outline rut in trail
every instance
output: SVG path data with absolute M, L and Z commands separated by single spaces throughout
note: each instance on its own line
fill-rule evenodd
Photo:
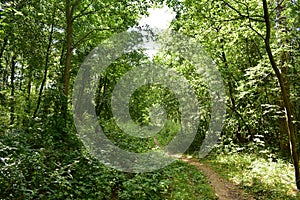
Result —
M 192 165 L 197 167 L 198 169 L 204 173 L 211 185 L 215 192 L 215 193 L 219 200 L 254 200 L 256 199 L 238 188 L 237 186 L 232 183 L 225 180 L 217 173 L 208 166 L 204 164 L 199 162 L 197 159 L 193 158 L 181 158 L 181 160 Z

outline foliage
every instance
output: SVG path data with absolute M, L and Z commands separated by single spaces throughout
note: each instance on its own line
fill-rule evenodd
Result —
M 262 2 L 258 1 L 240 1 L 242 2 L 220 0 L 212 2 L 206 1 L 197 1 L 197 2 L 186 0 L 181 3 L 180 10 L 174 9 L 177 10 L 177 16 L 172 25 L 174 29 L 197 39 L 216 62 L 223 76 L 227 89 L 228 98 L 227 103 L 228 107 L 227 118 L 223 132 L 223 134 L 232 139 L 237 143 L 252 142 L 255 134 L 263 135 L 267 145 L 278 146 L 280 142 L 273 139 L 279 137 L 279 133 L 278 120 L 283 117 L 283 113 L 280 103 L 277 84 L 268 59 L 262 37 L 265 33 L 264 20 L 262 10 Z M 277 42 L 279 38 L 289 37 L 286 31 L 281 32 L 274 27 L 274 29 L 271 41 L 276 59 L 280 62 L 280 52 L 286 50 L 287 46 L 293 60 L 299 58 L 298 54 L 292 53 L 298 46 L 297 42 L 288 43 L 291 41 L 289 40 L 280 39 L 287 42 L 286 46 L 278 46 Z M 296 25 L 299 21 L 295 20 L 295 10 L 299 2 L 283 5 L 282 15 L 293 16 L 286 23 L 286 28 L 293 31 Z M 294 62 L 294 64 L 289 64 L 288 76 L 291 77 L 290 93 L 293 105 L 297 105 L 297 101 L 292 99 L 297 97 L 297 90 L 292 89 L 298 84 L 294 83 L 294 73 L 300 66 Z M 275 10 L 279 8 L 270 1 L 270 10 Z M 293 41 L 299 41 L 299 37 L 290 32 Z M 275 12 L 271 12 L 272 22 L 276 23 Z M 170 5 L 175 5 L 172 0 Z M 297 108 L 293 112 L 298 113 Z M 295 115 L 295 122 L 298 117 Z
M 262 156 L 262 154 L 246 153 L 232 153 L 230 154 L 224 154 L 212 155 L 205 162 L 211 166 L 219 173 L 225 178 L 239 185 L 239 186 L 255 196 L 256 199 L 298 199 L 300 194 L 297 194 L 296 189 L 293 182 L 293 165 L 281 159 L 276 157 L 276 155 L 270 155 L 269 153 L 265 153 L 266 156 Z
M 33 141 L 32 136 L 41 137 L 39 136 L 46 134 L 39 129 L 29 132 L 15 131 L 1 137 L 1 198 L 6 199 L 58 199 L 89 198 L 103 198 L 110 193 L 110 185 L 109 181 L 115 177 L 114 173 L 89 156 L 78 148 L 78 141 L 75 149 L 70 149 L 72 146 L 67 146 L 61 142 L 50 140 L 53 138 L 40 138 L 44 144 L 34 144 L 39 141 L 36 137 Z
M 289 160 L 289 150 L 288 133 L 290 128 L 286 126 L 286 106 L 274 72 L 274 64 L 270 60 L 270 50 L 278 68 L 293 113 L 291 114 L 296 134 L 300 129 L 299 91 L 300 43 L 299 30 L 300 24 L 299 1 L 269 1 L 270 25 L 270 37 L 266 39 L 266 17 L 263 9 L 263 1 L 251 0 L 218 0 L 214 1 L 202 0 L 195 1 L 189 0 L 135 0 L 89 0 L 44 1 L 12 0 L 0 2 L 0 182 L 0 199 L 201 199 L 211 199 L 215 198 L 202 173 L 192 167 L 180 162 L 176 162 L 164 169 L 144 174 L 131 174 L 120 172 L 107 168 L 89 154 L 77 137 L 69 105 L 74 80 L 81 64 L 88 53 L 100 43 L 114 34 L 124 31 L 136 25 L 141 16 L 146 15 L 149 7 L 157 6 L 164 2 L 177 13 L 170 28 L 197 40 L 204 48 L 214 61 L 222 75 L 227 93 L 227 114 L 219 146 L 208 162 L 226 177 L 262 199 L 296 199 L 292 185 L 292 167 L 284 160 Z M 119 147 L 134 152 L 144 152 L 159 149 L 169 143 L 180 128 L 180 106 L 173 92 L 161 85 L 147 84 L 136 90 L 130 99 L 130 114 L 133 121 L 125 124 L 127 130 L 133 131 L 136 124 L 143 126 L 155 123 L 151 116 L 151 108 L 161 106 L 166 112 L 167 119 L 161 131 L 153 137 L 139 139 L 129 135 L 120 129 L 112 115 L 111 106 L 112 91 L 120 79 L 135 66 L 139 67 L 150 62 L 144 51 L 137 51 L 124 55 L 109 66 L 105 73 L 100 77 L 95 98 L 95 109 L 99 118 L 99 122 L 107 137 Z M 167 52 L 161 52 L 152 59 L 155 63 L 168 67 L 186 78 L 193 89 L 200 103 L 201 117 L 196 138 L 187 152 L 191 154 L 197 154 L 209 125 L 211 104 L 205 80 L 188 61 L 178 55 Z M 70 87 L 70 94 L 66 91 L 65 87 Z M 299 136 L 296 143 L 300 144 Z
M 66 139 L 67 143 L 49 138 L 45 138 L 47 132 L 43 132 L 39 128 L 30 132 L 14 131 L 2 136 L 0 140 L 1 149 L 0 153 L 1 157 L 0 168 L 0 181 L 1 199 L 109 199 L 116 194 L 119 199 L 161 199 L 213 199 L 214 195 L 203 174 L 196 169 L 182 162 L 175 162 L 168 167 L 151 173 L 141 174 L 129 174 L 112 170 L 106 167 L 97 160 L 91 157 L 87 151 L 83 148 L 75 137 Z M 44 138 L 32 139 L 32 136 L 39 137 L 44 134 Z M 42 140 L 42 144 L 34 144 Z M 69 145 L 71 141 L 74 145 Z
M 181 162 L 175 162 L 169 166 L 164 169 L 155 172 L 144 174 L 139 174 L 135 176 L 131 179 L 125 182 L 123 191 L 119 195 L 120 199 L 149 199 L 151 196 L 151 199 L 215 199 L 214 193 L 208 185 L 203 173 L 199 172 L 196 168 L 190 166 L 185 163 Z

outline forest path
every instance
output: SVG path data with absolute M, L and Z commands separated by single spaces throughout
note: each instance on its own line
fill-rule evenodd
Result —
M 215 192 L 215 193 L 219 200 L 254 200 L 256 199 L 238 188 L 237 186 L 232 183 L 228 181 L 223 179 L 221 176 L 208 166 L 206 164 L 200 163 L 198 159 L 192 158 L 183 157 L 181 160 L 194 166 L 204 173 L 211 185 Z

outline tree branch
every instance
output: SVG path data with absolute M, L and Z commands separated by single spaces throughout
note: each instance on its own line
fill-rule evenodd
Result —
M 95 10 L 83 13 L 79 14 L 74 17 L 73 17 L 72 21 L 76 21 L 75 20 L 84 16 L 86 16 L 90 14 L 94 14 L 98 12 L 100 9 L 99 10 Z
M 86 34 L 82 37 L 73 45 L 72 49 L 76 48 L 82 41 L 85 41 L 83 40 L 95 31 L 107 31 L 111 30 L 112 32 L 112 29 L 108 28 L 95 28 L 97 29 L 93 29 Z
M 84 16 L 98 12 L 98 11 L 101 9 L 97 10 L 86 12 L 89 7 L 94 3 L 94 0 L 93 0 L 79 13 L 81 14 L 79 14 L 75 16 L 74 16 L 72 20 L 75 21 L 76 19 L 81 17 Z
M 249 25 L 248 25 L 251 30 L 253 31 L 260 37 L 264 40 L 265 40 L 264 36 L 257 31 L 257 30 L 253 28 L 251 22 L 250 18 L 248 18 L 249 21 Z M 250 16 L 249 9 L 248 5 L 247 7 L 247 13 L 248 17 Z
M 270 15 L 275 11 L 282 5 L 285 0 L 283 0 L 278 4 L 277 4 L 275 8 L 270 12 Z
M 94 2 L 94 0 L 93 0 L 84 8 L 83 8 L 82 12 L 85 12 Z
M 215 21 L 218 22 L 226 22 L 235 21 L 243 19 L 242 17 L 236 17 L 238 18 L 227 19 Z
M 75 2 L 71 4 L 71 13 L 70 11 L 71 15 L 72 16 L 74 12 L 74 11 L 79 4 L 80 2 L 80 0 L 76 0 Z
M 260 22 L 265 22 L 264 20 L 250 17 L 248 14 L 248 16 L 243 14 L 238 10 L 234 7 L 224 0 L 222 0 L 222 2 L 237 13 L 241 18 L 245 18 L 253 21 Z M 257 17 L 262 18 L 264 17 L 260 16 L 254 15 Z

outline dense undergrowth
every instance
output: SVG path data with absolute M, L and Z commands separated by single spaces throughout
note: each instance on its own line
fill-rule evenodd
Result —
M 74 135 L 68 134 L 60 138 L 58 133 L 49 132 L 50 130 L 35 129 L 34 131 L 14 131 L 10 133 L 4 134 L 0 137 L 0 199 L 129 199 L 215 199 L 214 194 L 203 174 L 196 169 L 182 162 L 178 161 L 163 169 L 151 173 L 135 174 L 120 172 L 107 168 L 97 160 L 92 157 L 82 146 L 80 142 Z
M 180 161 L 175 162 L 166 168 L 149 173 L 134 174 L 117 171 L 106 167 L 90 155 L 76 135 L 70 132 L 63 133 L 49 125 L 43 124 L 21 131 L 7 131 L 0 136 L 0 199 L 126 199 L 185 199 L 192 200 L 205 199 L 209 200 L 217 198 L 202 172 L 194 167 Z M 227 141 L 221 144 L 218 149 L 203 161 L 212 167 L 225 178 L 237 184 L 258 199 L 300 199 L 295 189 L 293 166 L 285 160 L 280 158 L 265 146 L 262 140 L 256 138 L 254 143 L 250 143 L 246 146 L 239 146 Z M 165 132 L 160 134 L 171 135 L 178 129 L 170 122 Z M 135 151 L 144 151 L 139 142 L 126 139 L 131 144 Z M 163 144 L 169 137 L 163 139 L 158 136 L 158 140 Z M 154 143 L 146 148 L 153 148 Z M 53 124 L 56 120 L 49 119 Z M 117 142 L 122 144 L 123 139 Z
M 293 166 L 285 160 L 278 158 L 274 155 L 264 153 L 252 152 L 253 153 L 245 152 L 236 152 L 232 153 L 220 153 L 209 156 L 207 160 L 203 161 L 212 167 L 224 178 L 233 182 L 251 194 L 257 199 L 262 199 L 275 200 L 273 199 L 295 200 L 300 198 L 300 196 L 297 192 L 294 181 L 294 173 Z

